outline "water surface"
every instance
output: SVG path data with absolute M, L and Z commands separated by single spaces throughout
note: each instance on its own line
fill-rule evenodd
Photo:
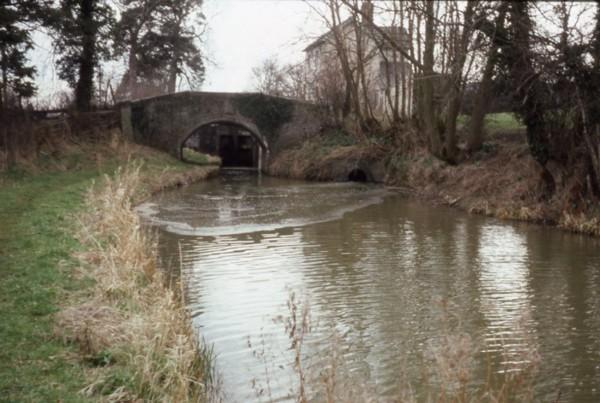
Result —
M 159 195 L 139 208 L 143 217 L 160 228 L 160 256 L 169 266 L 182 268 L 188 306 L 201 335 L 214 346 L 228 401 L 287 401 L 297 388 L 297 372 L 293 370 L 294 353 L 283 322 L 290 315 L 287 302 L 293 292 L 300 307 L 308 301 L 312 328 L 303 345 L 307 377 L 315 385 L 313 378 L 326 371 L 333 359 L 341 378 L 352 380 L 345 385 L 387 402 L 401 395 L 409 383 L 418 397 L 426 397 L 442 381 L 439 358 L 463 348 L 472 360 L 465 360 L 473 389 L 481 386 L 488 374 L 537 370 L 534 382 L 535 401 L 595 402 L 600 400 L 600 259 L 599 241 L 538 226 L 506 222 L 463 214 L 451 209 L 429 206 L 379 186 L 351 183 L 313 183 L 231 173 L 216 179 Z

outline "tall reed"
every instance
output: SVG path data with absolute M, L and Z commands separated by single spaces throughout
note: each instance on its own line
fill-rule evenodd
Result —
M 190 402 L 217 400 L 211 350 L 200 342 L 183 305 L 177 285 L 166 284 L 166 277 L 157 266 L 156 250 L 157 236 L 142 227 L 139 217 L 132 209 L 132 201 L 139 190 L 142 179 L 141 163 L 128 163 L 126 167 L 118 170 L 113 177 L 106 176 L 100 186 L 94 186 L 86 196 L 85 211 L 79 218 L 81 225 L 80 239 L 86 250 L 80 254 L 82 273 L 95 282 L 86 296 L 59 314 L 57 332 L 67 341 L 77 343 L 84 359 L 100 368 L 96 373 L 96 379 L 83 392 L 88 395 L 103 394 L 108 401 L 147 401 Z

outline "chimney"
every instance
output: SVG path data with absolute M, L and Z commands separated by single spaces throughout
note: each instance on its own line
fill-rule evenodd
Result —
M 364 0 L 362 3 L 361 8 L 361 12 L 363 20 L 363 23 L 368 24 L 373 24 L 373 19 L 374 7 L 371 1 L 372 0 Z

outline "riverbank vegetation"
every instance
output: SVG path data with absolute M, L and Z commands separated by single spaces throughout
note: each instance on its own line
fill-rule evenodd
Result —
M 84 212 L 80 217 L 81 230 L 79 236 L 85 250 L 77 256 L 84 267 L 80 274 L 94 281 L 94 285 L 80 294 L 75 302 L 59 312 L 57 316 L 57 332 L 65 341 L 77 344 L 84 358 L 92 366 L 105 368 L 98 371 L 97 378 L 83 391 L 90 395 L 106 395 L 109 400 L 128 401 L 140 399 L 148 401 L 205 401 L 212 379 L 212 354 L 200 342 L 184 307 L 181 292 L 172 284 L 168 284 L 157 265 L 156 238 L 141 227 L 140 218 L 132 209 L 132 204 L 139 195 L 140 186 L 143 181 L 142 164 L 131 162 L 123 168 L 119 168 L 113 177 L 105 177 L 100 187 L 89 190 L 84 202 Z
M 14 167 L 0 174 L 0 363 L 0 400 L 15 401 L 83 401 L 110 397 L 148 398 L 172 400 L 204 393 L 209 374 L 210 354 L 197 343 L 179 300 L 179 294 L 164 284 L 156 267 L 152 237 L 142 231 L 134 213 L 128 210 L 132 204 L 165 187 L 181 185 L 207 177 L 214 168 L 187 165 L 157 151 L 123 142 L 114 136 L 102 142 L 69 141 L 54 148 L 42 147 L 38 158 L 18 158 Z M 105 174 L 109 176 L 90 190 L 91 185 Z
M 281 151 L 274 159 L 267 169 L 268 173 L 274 176 L 279 176 L 297 179 L 320 180 L 324 181 L 331 180 L 343 181 L 348 180 L 348 174 L 357 164 L 372 163 L 378 160 L 382 155 L 381 149 L 375 144 L 358 144 L 354 138 L 340 129 L 332 129 L 319 136 L 313 136 L 302 143 L 299 147 Z
M 485 215 L 498 218 L 532 222 L 556 226 L 568 231 L 600 237 L 600 210 L 593 199 L 580 200 L 579 196 L 566 191 L 555 192 L 551 197 L 544 197 L 545 188 L 540 180 L 542 169 L 529 153 L 524 134 L 526 128 L 514 124 L 516 120 L 492 115 L 485 125 L 490 134 L 481 149 L 459 165 L 451 165 L 434 157 L 423 147 L 418 144 L 408 144 L 402 149 L 390 146 L 391 138 L 382 144 L 374 142 L 337 145 L 323 143 L 319 137 L 308 140 L 298 148 L 287 150 L 276 156 L 269 168 L 271 174 L 299 179 L 322 180 L 348 180 L 351 172 L 357 169 L 364 171 L 369 180 L 407 189 L 415 196 L 437 204 L 455 207 L 470 213 Z

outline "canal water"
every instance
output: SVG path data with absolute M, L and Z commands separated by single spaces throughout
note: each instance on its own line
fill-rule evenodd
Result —
M 313 401 L 323 401 L 331 388 L 338 397 L 352 401 L 392 401 L 412 395 L 419 401 L 440 398 L 442 389 L 457 394 L 464 387 L 476 402 L 486 390 L 497 394 L 503 386 L 521 390 L 522 400 L 586 402 L 600 402 L 600 243 L 596 240 L 534 225 L 515 223 L 468 215 L 452 209 L 430 206 L 378 185 L 354 183 L 319 183 L 288 180 L 231 172 L 209 181 L 163 193 L 137 208 L 145 221 L 159 227 L 159 254 L 165 265 L 182 277 L 187 305 L 200 334 L 214 349 L 226 402 L 293 401 L 302 384 Z M 293 365 L 298 355 L 302 366 Z

